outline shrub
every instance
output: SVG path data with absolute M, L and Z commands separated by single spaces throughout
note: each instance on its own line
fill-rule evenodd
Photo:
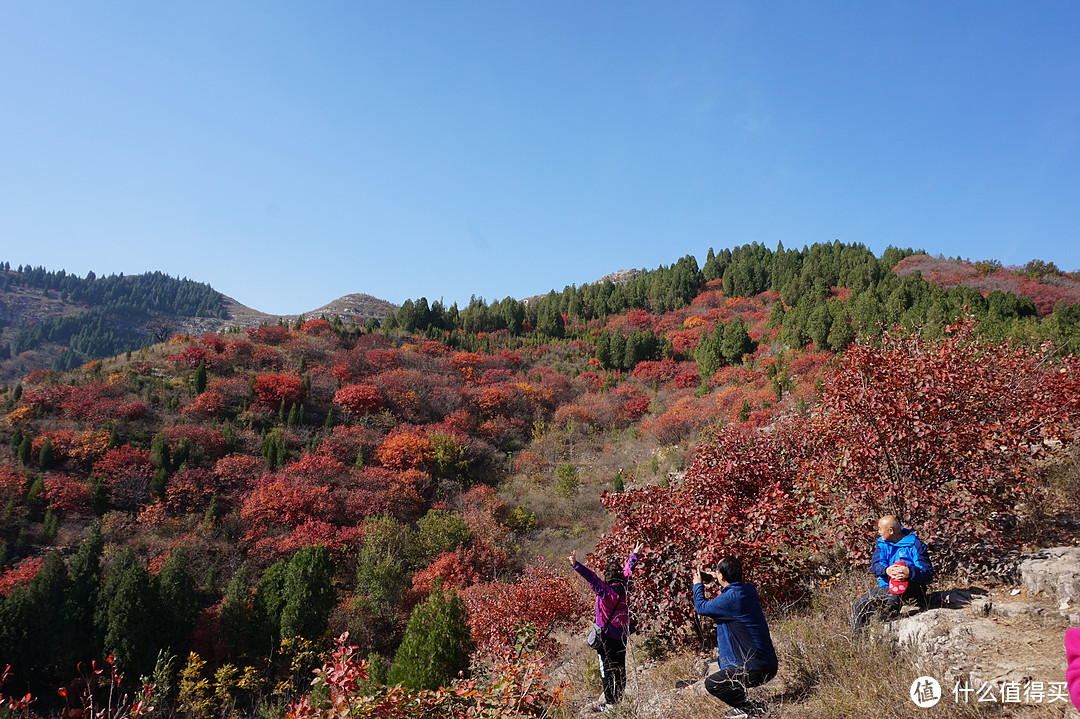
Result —
M 417 607 L 411 615 L 401 644 L 395 656 L 388 678 L 391 684 L 402 684 L 412 690 L 433 689 L 449 684 L 459 673 L 469 667 L 469 655 L 473 647 L 465 604 L 457 593 L 436 591 Z

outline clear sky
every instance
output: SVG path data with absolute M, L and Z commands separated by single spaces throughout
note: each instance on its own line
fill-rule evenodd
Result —
M 81 274 L 156 271 L 203 281 L 257 310 L 282 314 L 308 311 L 347 293 L 364 292 L 397 303 L 422 296 L 465 305 L 473 293 L 490 301 L 589 282 L 617 269 L 658 267 L 682 256 L 752 242 L 793 247 L 835 240 L 864 243 L 878 254 L 889 244 L 1010 265 L 1038 258 L 1080 270 L 1080 4 L 1074 0 L 947 2 L 771 0 L 681 2 L 521 1 L 111 2 L 0 0 L 0 260 Z

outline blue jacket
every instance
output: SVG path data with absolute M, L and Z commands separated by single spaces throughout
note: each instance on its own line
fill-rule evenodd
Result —
M 703 584 L 698 583 L 693 586 L 694 607 L 698 614 L 713 618 L 717 624 L 718 663 L 721 669 L 736 666 L 743 666 L 749 671 L 776 671 L 778 662 L 765 617 L 761 609 L 758 593 L 753 585 L 745 582 L 734 582 L 721 589 L 720 593 L 710 601 L 705 600 Z
M 916 537 L 913 531 L 902 527 L 901 532 L 905 535 L 896 542 L 887 542 L 879 537 L 876 542 L 872 560 L 872 571 L 878 578 L 879 586 L 888 586 L 889 579 L 885 572 L 887 568 L 898 561 L 904 561 L 908 566 L 911 573 L 909 581 L 918 584 L 927 585 L 933 578 L 933 570 L 926 545 Z

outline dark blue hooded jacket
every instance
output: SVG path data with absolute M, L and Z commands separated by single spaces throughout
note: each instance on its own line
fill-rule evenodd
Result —
M 927 585 L 933 578 L 933 571 L 926 546 L 911 530 L 901 527 L 902 538 L 895 542 L 887 542 L 879 537 L 876 542 L 872 560 L 872 571 L 878 578 L 879 586 L 888 586 L 889 579 L 885 572 L 887 568 L 898 561 L 904 561 L 908 566 L 911 573 L 909 581 L 918 584 Z
M 703 584 L 698 583 L 693 586 L 694 607 L 697 613 L 714 619 L 717 625 L 718 664 L 721 669 L 742 665 L 749 671 L 773 671 L 777 669 L 778 661 L 756 589 L 753 585 L 745 582 L 733 582 L 722 588 L 719 594 L 711 600 L 705 601 Z

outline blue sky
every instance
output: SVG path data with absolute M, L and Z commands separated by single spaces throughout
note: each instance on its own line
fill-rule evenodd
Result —
M 791 247 L 827 241 L 861 242 L 879 254 L 889 244 L 1018 265 L 1037 257 L 1077 271 L 1080 262 L 1080 2 L 760 2 L 328 2 L 0 2 L 0 259 L 81 274 L 157 270 L 202 281 L 256 309 L 280 314 L 308 311 L 347 293 L 364 292 L 398 303 L 419 296 L 464 304 L 474 294 L 492 301 L 590 282 L 613 270 L 671 264 L 681 256 L 753 242 Z

